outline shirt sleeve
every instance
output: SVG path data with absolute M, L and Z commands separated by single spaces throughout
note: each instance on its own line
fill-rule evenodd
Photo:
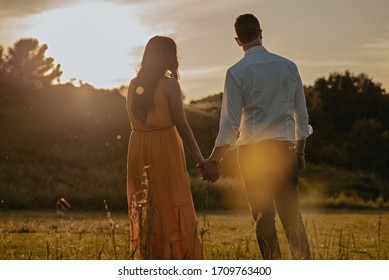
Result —
M 239 128 L 241 120 L 242 115 L 243 103 L 243 98 L 242 91 L 238 84 L 236 79 L 233 75 L 229 69 L 226 74 L 224 90 L 222 101 L 219 128 L 219 132 L 215 142 L 215 147 L 221 147 L 219 146 L 229 145 L 233 148 L 236 142 L 239 135 Z
M 304 140 L 310 136 L 313 132 L 313 129 L 311 125 L 309 125 L 309 118 L 307 110 L 306 101 L 303 87 L 301 79 L 299 73 L 297 72 L 298 85 L 296 90 L 295 101 L 295 108 L 296 108 L 294 113 L 295 123 L 295 139 L 298 140 Z

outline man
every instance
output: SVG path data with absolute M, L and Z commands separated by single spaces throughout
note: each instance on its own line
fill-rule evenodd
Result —
M 203 179 L 213 182 L 219 178 L 218 164 L 229 149 L 239 147 L 239 163 L 247 197 L 256 226 L 256 236 L 262 255 L 264 259 L 280 259 L 281 255 L 275 225 L 275 209 L 277 210 L 288 240 L 292 258 L 297 259 L 311 259 L 310 251 L 307 237 L 299 209 L 298 190 L 298 181 L 299 173 L 305 169 L 304 151 L 306 138 L 311 134 L 302 82 L 295 64 L 291 61 L 267 51 L 262 44 L 262 31 L 258 20 L 253 14 L 242 14 L 235 20 L 236 41 L 245 52 L 244 57 L 227 71 L 221 110 L 219 133 L 212 153 L 208 159 L 198 166 L 203 172 Z

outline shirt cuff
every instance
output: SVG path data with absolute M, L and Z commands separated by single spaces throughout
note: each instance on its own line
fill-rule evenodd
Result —
M 309 136 L 313 134 L 313 127 L 310 125 L 308 125 L 305 130 L 299 129 L 296 130 L 296 140 L 304 140 L 309 137 Z
M 230 145 L 230 147 L 235 147 L 236 149 L 236 144 L 238 136 L 230 135 L 222 134 L 224 135 L 222 135 L 219 130 L 219 133 L 215 141 L 215 147 L 219 147 L 227 145 Z

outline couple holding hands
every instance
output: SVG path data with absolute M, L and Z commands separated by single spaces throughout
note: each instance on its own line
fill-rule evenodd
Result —
M 242 14 L 235 19 L 236 43 L 244 50 L 244 57 L 227 70 L 220 117 L 219 132 L 212 152 L 208 159 L 204 159 L 185 116 L 181 90 L 178 81 L 177 45 L 171 38 L 160 36 L 152 37 L 146 45 L 139 71 L 128 87 L 127 107 L 132 129 L 129 142 L 127 172 L 127 192 L 130 226 L 132 259 L 203 259 L 202 247 L 197 232 L 197 221 L 193 203 L 183 148 L 185 146 L 195 160 L 203 180 L 214 182 L 220 178 L 219 162 L 230 149 L 238 149 L 240 170 L 252 216 L 254 220 L 256 236 L 263 259 L 282 259 L 275 227 L 275 215 L 277 211 L 286 234 L 292 259 L 311 259 L 310 250 L 306 233 L 299 209 L 298 188 L 299 173 L 305 169 L 304 151 L 306 139 L 311 133 L 302 82 L 297 67 L 292 61 L 267 51 L 262 44 L 262 30 L 258 20 L 253 14 Z

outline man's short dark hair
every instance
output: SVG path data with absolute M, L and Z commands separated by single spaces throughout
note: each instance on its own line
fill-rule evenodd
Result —
M 258 20 L 254 15 L 250 14 L 242 14 L 236 18 L 235 25 L 235 31 L 238 38 L 242 43 L 248 43 L 258 38 L 261 30 L 259 21 Z

